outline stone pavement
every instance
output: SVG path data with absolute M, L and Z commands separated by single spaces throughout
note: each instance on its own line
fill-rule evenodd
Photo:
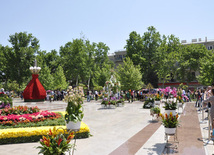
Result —
M 178 139 L 179 143 L 177 149 L 171 148 L 169 150 L 165 148 L 166 143 L 164 129 L 160 122 L 152 121 L 152 117 L 150 115 L 150 110 L 142 108 L 143 103 L 138 101 L 131 103 L 125 103 L 125 107 L 118 107 L 114 109 L 102 109 L 99 101 L 93 101 L 89 102 L 84 102 L 84 117 L 83 121 L 88 125 L 93 136 L 85 139 L 77 139 L 76 145 L 75 155 L 131 155 L 135 154 L 139 155 L 172 154 L 188 154 L 188 150 L 196 150 L 197 153 L 202 153 L 197 150 L 201 150 L 203 154 L 212 155 L 213 151 L 213 143 L 207 140 L 207 131 L 206 120 L 201 121 L 201 112 L 198 112 L 196 108 L 192 106 L 195 103 L 185 103 L 185 108 L 183 113 L 180 118 L 180 127 L 178 127 Z M 0 155 L 34 155 L 38 154 L 38 150 L 34 148 L 40 144 L 38 143 L 26 143 L 22 144 L 0 145 Z M 14 106 L 18 105 L 37 106 L 43 110 L 58 111 L 65 111 L 66 103 L 60 101 L 54 102 L 48 102 L 28 103 L 24 102 L 19 99 L 14 99 Z M 162 104 L 161 106 L 161 112 L 164 112 Z

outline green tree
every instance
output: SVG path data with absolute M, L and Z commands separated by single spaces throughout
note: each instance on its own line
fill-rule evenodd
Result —
M 46 90 L 53 90 L 54 88 L 54 79 L 48 66 L 45 65 L 41 67 L 41 70 L 39 75 L 39 79 L 41 83 L 45 89 Z
M 155 71 L 157 66 L 155 56 L 157 49 L 159 46 L 161 40 L 160 35 L 153 26 L 149 27 L 148 26 L 148 31 L 144 33 L 144 34 L 142 37 L 138 34 L 135 32 L 130 33 L 129 38 L 127 41 L 127 45 L 125 47 L 127 51 L 127 56 L 130 57 L 134 64 L 135 65 L 140 65 L 141 69 L 141 73 L 143 74 L 143 81 L 146 83 L 151 83 L 154 87 L 158 87 L 158 79 L 157 75 Z
M 85 73 L 86 78 L 88 79 L 87 82 L 87 87 L 88 85 L 87 89 L 89 89 L 91 81 L 91 78 L 93 78 L 93 73 L 95 68 L 95 64 L 94 60 L 95 54 L 96 43 L 94 43 L 90 44 L 90 41 L 86 40 L 85 43 L 85 47 L 86 57 L 87 67 L 83 70 L 87 71 Z
M 108 53 L 108 52 L 110 49 L 107 45 L 102 42 L 98 42 L 100 43 L 96 44 L 95 55 L 95 60 L 94 60 L 97 66 L 103 67 L 104 63 L 108 63 L 109 62 Z
M 200 75 L 197 78 L 200 83 L 204 85 L 208 85 L 207 86 L 212 84 L 214 81 L 214 73 L 213 75 L 214 67 L 214 54 L 212 53 L 209 54 L 211 55 L 207 58 L 205 58 L 201 59 Z
M 156 71 L 160 82 L 161 81 L 163 84 L 162 88 L 163 86 L 164 88 L 164 83 L 170 81 L 168 80 L 173 80 L 174 74 L 175 74 L 176 66 L 175 67 L 177 54 L 178 52 L 180 47 L 180 43 L 178 38 L 177 38 L 173 35 L 171 35 L 167 37 L 164 34 L 161 43 L 156 52 L 156 56 L 157 64 Z
M 189 45 L 182 45 L 180 51 L 179 49 L 178 57 L 177 62 L 178 60 L 178 65 L 177 74 L 180 79 L 181 82 L 185 82 L 183 81 L 189 82 L 195 80 L 196 80 L 196 78 L 193 74 L 193 72 L 199 71 L 201 66 L 201 59 L 205 58 L 206 59 L 207 59 L 211 52 L 207 50 L 205 46 L 204 45 L 196 44 L 193 44 Z
M 56 70 L 56 71 L 53 76 L 54 78 L 54 89 L 63 90 L 61 89 L 66 89 L 68 85 L 67 81 L 66 83 L 66 78 L 64 74 L 63 68 L 59 65 L 57 69 Z
M 4 81 L 5 79 L 5 73 L 4 72 L 6 68 L 6 63 L 5 65 L 6 61 L 6 60 L 4 56 L 4 48 L 0 43 L 0 83 Z
M 111 64 L 107 54 L 108 54 L 109 48 L 107 45 L 101 42 L 97 43 L 99 44 L 96 44 L 94 56 L 94 63 L 92 69 L 93 73 L 92 74 L 93 82 L 93 86 L 101 86 L 103 87 L 106 81 L 109 80 L 110 76 L 110 71 L 113 67 L 113 65 Z
M 97 66 L 99 67 L 97 69 L 94 73 L 94 75 L 93 82 L 94 86 L 100 86 L 104 87 L 105 83 L 105 82 L 109 80 L 111 76 L 111 72 L 110 71 L 112 68 L 110 64 L 107 64 L 106 63 L 102 64 L 102 67 Z
M 123 62 L 125 63 L 123 65 L 118 65 L 117 71 L 120 83 L 121 83 L 121 89 L 124 90 L 130 90 L 128 89 L 138 90 L 142 88 L 143 84 L 142 79 L 141 81 L 142 75 L 140 71 L 140 66 L 135 66 L 130 58 L 127 57 Z
M 50 50 L 52 51 L 47 53 L 46 51 L 38 51 L 38 53 L 37 57 L 38 65 L 41 66 L 45 65 L 49 67 L 52 75 L 56 70 L 56 69 L 61 62 L 59 61 L 61 61 L 60 57 L 57 52 L 56 50 Z
M 66 78 L 70 81 L 70 80 L 77 83 L 76 84 L 77 86 L 79 82 L 86 84 L 84 85 L 92 86 L 97 84 L 98 83 L 95 79 L 96 79 L 97 79 L 97 75 L 94 73 L 96 72 L 103 68 L 104 64 L 109 63 L 109 60 L 107 54 L 109 49 L 110 48 L 100 41 L 98 44 L 94 43 L 90 43 L 90 42 L 91 41 L 82 39 L 76 39 L 71 42 L 66 43 L 65 46 L 61 46 L 60 48 L 60 52 L 61 60 L 63 68 L 65 71 Z
M 21 32 L 19 33 L 15 33 L 14 35 L 10 35 L 8 41 L 12 44 L 12 48 L 6 47 L 4 50 L 4 54 L 6 61 L 6 66 L 8 67 L 5 69 L 9 71 L 5 72 L 6 76 L 12 81 L 17 81 L 19 88 L 25 80 L 29 77 L 30 73 L 29 67 L 33 64 L 34 58 L 34 54 L 39 48 L 39 42 L 32 34 L 28 34 L 25 32 Z
M 87 74 L 88 74 L 86 69 L 87 67 L 87 61 L 86 63 L 87 54 L 85 50 L 84 51 L 85 47 L 83 40 L 81 39 L 76 39 L 71 42 L 66 43 L 64 47 L 62 45 L 60 48 L 60 54 L 62 58 L 63 68 L 65 71 L 65 75 L 68 80 L 71 80 L 76 82 L 76 85 L 78 85 L 79 81 L 78 81 L 81 77 L 83 81 L 84 79 L 85 81 Z

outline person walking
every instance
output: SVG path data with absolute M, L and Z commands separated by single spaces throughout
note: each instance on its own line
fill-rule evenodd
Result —
M 95 99 L 97 102 L 98 98 L 98 91 L 96 89 L 95 94 Z
M 206 104 L 210 102 L 211 106 L 210 115 L 212 126 L 212 131 L 214 128 L 214 89 L 212 89 L 211 92 L 212 92 L 212 96 L 208 99 L 203 101 L 203 102 L 201 103 Z
M 191 101 L 191 96 L 190 98 L 191 94 L 190 88 L 187 93 L 187 96 L 189 100 L 190 103 Z
M 134 90 L 132 90 L 131 93 L 131 102 L 133 102 L 134 96 Z
M 129 103 L 130 103 L 130 95 L 129 91 L 127 91 L 126 96 Z
M 199 104 L 201 96 L 200 92 L 200 88 L 198 91 L 197 89 L 196 95 L 195 93 L 196 97 L 197 100 L 196 101 L 195 107 L 199 107 L 200 102 Z
M 87 94 L 87 102 L 90 102 L 90 93 L 88 89 Z

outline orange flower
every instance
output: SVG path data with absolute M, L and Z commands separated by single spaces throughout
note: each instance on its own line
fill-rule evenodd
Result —
M 67 140 L 70 140 L 74 138 L 74 132 L 71 132 L 69 136 L 68 135 Z
M 49 135 L 52 136 L 53 134 L 50 128 L 49 130 Z
M 67 144 L 71 141 L 71 139 L 75 138 L 74 137 L 74 132 L 71 132 L 69 136 L 67 138 L 67 142 L 66 140 Z
M 44 136 L 42 137 L 44 141 L 47 141 L 47 138 Z
M 48 147 L 50 147 L 50 139 L 43 136 L 44 142 L 44 144 Z
M 59 146 L 62 141 L 62 138 L 60 138 L 57 143 L 58 145 Z

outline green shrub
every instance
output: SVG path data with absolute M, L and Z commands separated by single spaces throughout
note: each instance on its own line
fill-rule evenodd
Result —
M 12 138 L 8 138 L 0 139 L 0 144 L 11 144 L 20 143 L 33 142 L 37 142 L 41 139 L 43 135 L 38 135 L 38 136 L 22 137 Z M 90 136 L 91 136 L 89 132 L 85 132 L 81 133 L 77 133 L 75 136 L 77 137 L 75 137 L 76 139 L 87 138 Z

